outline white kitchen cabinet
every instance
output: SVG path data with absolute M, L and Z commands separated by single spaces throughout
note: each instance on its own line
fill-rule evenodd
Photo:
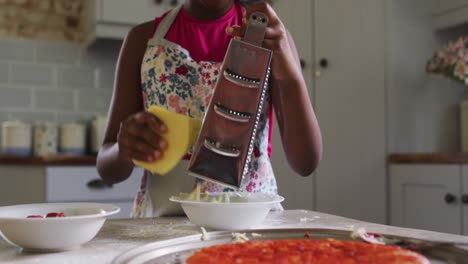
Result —
M 136 0 L 132 1 L 124 0 L 87 0 L 90 15 L 89 19 L 95 22 L 90 26 L 94 26 L 94 30 L 93 38 L 108 38 L 123 39 L 131 28 L 141 23 L 152 20 L 162 14 L 180 1 L 164 0 Z
M 111 185 L 104 185 L 95 167 L 88 166 L 80 167 L 72 167 L 64 166 L 62 167 L 45 167 L 45 173 L 46 200 L 53 202 L 76 201 L 117 201 L 133 199 L 137 189 L 140 185 L 140 179 L 143 173 L 140 169 L 136 169 L 128 179 L 122 183 Z
M 314 176 L 306 178 L 299 177 L 290 169 L 282 151 L 278 130 L 274 133 L 272 163 L 279 182 L 279 190 L 286 198 L 284 205 L 288 208 L 303 208 L 312 209 L 362 220 L 385 223 L 387 216 L 385 154 L 385 87 L 384 83 L 385 53 L 385 12 L 383 0 L 360 0 L 352 1 L 330 0 L 296 0 L 294 1 L 274 1 L 274 7 L 293 36 L 304 65 L 303 73 L 310 89 L 310 95 L 322 130 L 324 149 L 324 156 L 318 169 Z
M 323 160 L 317 172 L 316 188 L 317 192 L 317 210 L 347 217 L 379 223 L 385 223 L 387 219 L 386 198 L 386 177 L 385 162 L 386 158 L 385 143 L 385 22 L 385 0 L 359 0 L 353 1 L 331 0 L 316 0 L 314 25 L 315 31 L 315 43 L 314 47 L 315 61 L 315 107 L 322 131 L 324 148 Z
M 436 0 L 435 3 L 433 15 L 434 21 L 434 25 L 435 29 L 444 29 L 456 26 L 461 24 L 468 23 L 468 0 Z
M 143 170 L 139 168 L 135 168 L 130 177 L 124 182 L 109 186 L 102 184 L 95 166 L 0 166 L 0 206 L 9 205 L 31 203 L 56 202 L 87 202 L 108 203 L 118 205 L 122 211 L 110 218 L 128 218 L 132 209 L 134 197 L 140 185 L 140 180 L 143 174 Z
M 462 221 L 463 235 L 468 236 L 468 165 L 463 165 L 462 168 L 462 179 L 461 177 L 462 185 L 461 183 L 462 189 L 461 199 L 462 205 L 461 203 L 462 209 Z
M 283 150 L 279 131 L 277 123 L 275 122 L 272 141 L 273 153 L 271 159 L 274 172 L 278 182 L 279 189 L 279 193 L 287 199 L 282 203 L 285 208 L 292 209 L 304 209 L 315 210 L 314 199 L 315 194 L 314 185 L 314 176 L 304 177 L 298 176 L 289 166 Z M 313 11 L 313 1 L 307 0 L 297 0 L 293 1 L 275 1 L 273 6 L 275 10 L 282 19 L 283 23 L 287 26 L 293 37 L 301 58 L 304 64 L 303 71 L 304 77 L 310 89 L 310 95 L 312 95 L 313 80 L 312 73 L 312 65 L 313 58 L 312 54 L 313 32 L 310 25 L 313 25 L 313 17 L 310 15 Z
M 422 164 L 400 165 L 390 165 L 390 188 L 391 224 L 397 226 L 458 234 L 467 234 L 468 206 L 463 203 L 462 196 L 468 194 L 468 167 L 456 164 L 440 164 L 434 165 Z
M 140 180 L 143 172 L 140 168 L 135 168 L 131 176 L 125 181 L 121 183 L 112 185 L 105 185 L 100 178 L 95 167 L 46 167 L 45 182 L 46 190 L 45 197 L 45 201 L 50 202 L 96 202 L 111 203 L 120 207 L 121 211 L 116 215 L 110 218 L 128 218 L 132 209 L 134 197 L 140 185 Z

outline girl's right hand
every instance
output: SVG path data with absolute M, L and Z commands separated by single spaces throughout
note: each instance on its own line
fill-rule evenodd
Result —
M 119 149 L 119 156 L 124 159 L 129 160 L 136 160 L 150 162 L 157 160 L 162 156 L 163 152 L 167 146 L 167 142 L 159 135 L 166 132 L 167 128 L 157 117 L 148 112 L 140 112 L 131 116 L 126 120 L 121 123 L 117 138 L 117 142 Z

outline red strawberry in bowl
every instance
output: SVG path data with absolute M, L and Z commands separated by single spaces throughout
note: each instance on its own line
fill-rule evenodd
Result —
M 41 215 L 31 215 L 27 216 L 27 218 L 43 218 L 43 216 Z
M 47 213 L 46 218 L 62 217 L 66 217 L 65 216 L 63 212 L 49 212 L 51 213 Z

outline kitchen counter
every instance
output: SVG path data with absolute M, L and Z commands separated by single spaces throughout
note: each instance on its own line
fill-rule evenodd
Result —
M 75 156 L 57 155 L 59 156 L 43 157 L 30 157 L 8 156 L 0 156 L 0 166 L 24 165 L 29 166 L 96 166 L 96 156 L 88 155 L 90 156 Z
M 0 262 L 13 263 L 46 263 L 50 264 L 59 263 L 109 263 L 118 255 L 133 248 L 152 242 L 189 235 L 201 234 L 200 229 L 192 224 L 185 218 L 158 218 L 152 219 L 146 219 L 108 220 L 98 234 L 96 238 L 79 248 L 70 251 L 58 253 L 47 253 L 41 254 L 23 252 L 19 249 L 10 246 L 4 242 L 0 241 Z M 370 232 L 407 236 L 422 239 L 437 240 L 451 242 L 468 243 L 468 237 L 420 230 L 401 228 L 364 222 L 317 212 L 301 210 L 291 210 L 282 212 L 272 212 L 259 228 L 333 228 L 343 230 L 349 230 L 353 228 L 363 227 Z
M 468 153 L 396 153 L 390 155 L 388 159 L 390 164 L 468 164 Z

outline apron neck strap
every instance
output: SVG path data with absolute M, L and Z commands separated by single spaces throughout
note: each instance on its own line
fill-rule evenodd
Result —
M 170 27 L 174 21 L 182 7 L 182 3 L 169 12 L 160 23 L 153 37 L 153 39 L 161 39 L 165 37 Z

